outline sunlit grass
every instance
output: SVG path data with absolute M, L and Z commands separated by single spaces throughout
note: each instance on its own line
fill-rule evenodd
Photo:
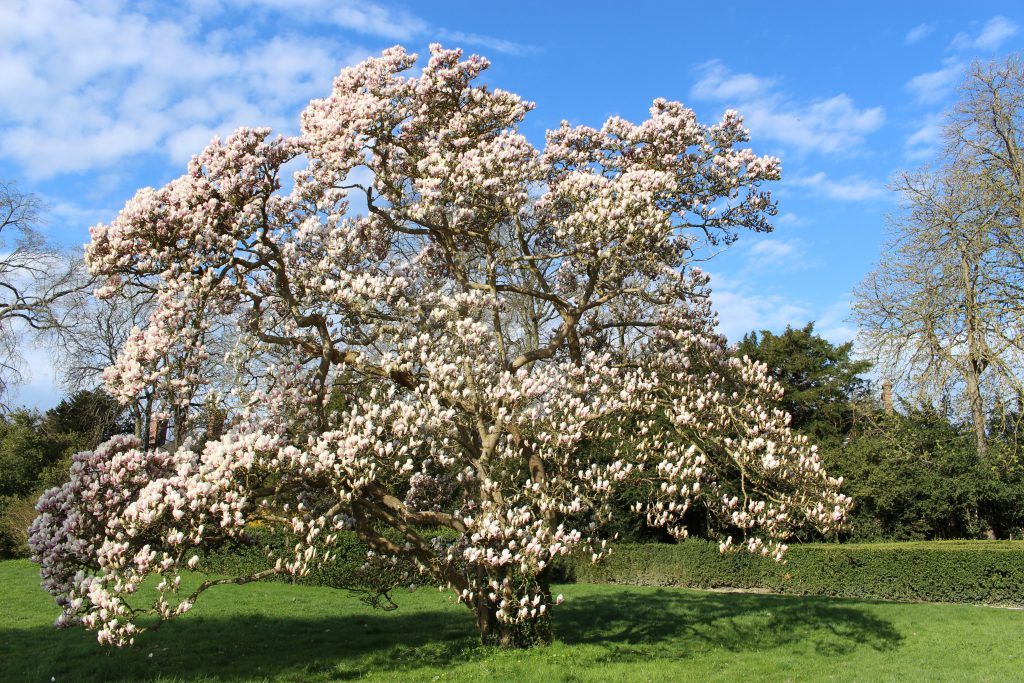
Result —
M 142 636 L 133 649 L 115 650 L 97 645 L 94 634 L 77 629 L 55 631 L 50 625 L 57 612 L 49 596 L 40 590 L 35 566 L 25 561 L 0 562 L 0 681 L 203 681 L 484 680 L 502 681 L 825 680 L 1023 680 L 1024 612 L 964 605 L 902 604 L 636 587 L 573 585 L 558 587 L 568 600 L 555 612 L 557 640 L 552 646 L 525 651 L 501 651 L 478 646 L 470 613 L 445 595 L 428 589 L 397 594 L 398 611 L 378 612 L 344 592 L 274 583 L 224 587 L 209 591 L 189 615 Z

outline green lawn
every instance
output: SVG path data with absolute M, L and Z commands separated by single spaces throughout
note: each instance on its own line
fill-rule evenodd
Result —
M 395 596 L 401 608 L 392 612 L 375 611 L 344 592 L 282 584 L 256 584 L 211 589 L 188 616 L 142 636 L 133 649 L 115 650 L 98 646 L 93 634 L 77 629 L 54 631 L 50 625 L 57 612 L 51 599 L 39 589 L 35 566 L 25 561 L 0 562 L 0 681 L 299 681 L 366 680 L 617 681 L 717 680 L 996 681 L 1024 680 L 1024 612 L 964 605 L 888 603 L 635 587 L 572 585 L 559 588 L 568 599 L 556 612 L 557 643 L 528 651 L 499 651 L 477 646 L 469 612 L 436 591 L 424 589 Z

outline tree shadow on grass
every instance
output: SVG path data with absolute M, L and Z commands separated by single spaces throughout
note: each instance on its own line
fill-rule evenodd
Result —
M 843 655 L 862 647 L 883 651 L 896 649 L 904 639 L 891 623 L 873 614 L 866 607 L 827 598 L 683 591 L 670 589 L 636 592 L 626 589 L 613 589 L 603 594 L 581 596 L 563 605 L 558 619 L 558 638 L 568 644 L 586 643 L 603 645 L 621 662 L 624 656 L 684 658 L 702 650 L 759 651 L 788 647 L 828 656 Z
M 0 680 L 105 681 L 173 680 L 177 681 L 342 680 L 358 678 L 370 671 L 399 671 L 426 666 L 442 666 L 487 654 L 478 645 L 469 611 L 404 611 L 332 616 L 318 614 L 307 619 L 291 615 L 279 618 L 257 614 L 240 614 L 230 617 L 193 615 L 166 623 L 160 629 L 140 635 L 135 646 L 120 649 L 98 646 L 94 633 L 75 628 L 59 631 L 44 627 L 0 631 Z
M 273 616 L 273 603 L 264 614 L 207 615 L 193 614 L 141 636 L 136 647 L 118 650 L 98 647 L 93 634 L 76 629 L 57 631 L 43 627 L 0 630 L 0 680 L 112 681 L 171 680 L 181 681 L 306 680 L 342 680 L 360 677 L 371 671 L 410 675 L 422 667 L 444 668 L 488 657 L 491 651 L 479 646 L 469 610 L 452 606 L 383 612 L 352 613 L 331 617 L 318 614 L 305 618 L 293 612 L 279 618 Z M 809 646 L 824 655 L 844 654 L 861 647 L 887 651 L 898 646 L 902 636 L 889 624 L 861 606 L 826 599 L 737 594 L 698 593 L 668 589 L 649 590 L 589 586 L 583 594 L 565 603 L 554 613 L 557 638 L 567 645 L 588 644 L 601 647 L 595 662 L 658 658 L 679 659 L 710 650 L 746 651 Z

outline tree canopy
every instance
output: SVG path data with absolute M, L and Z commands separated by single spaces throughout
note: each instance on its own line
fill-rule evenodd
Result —
M 747 333 L 737 346 L 737 353 L 767 365 L 769 374 L 779 383 L 784 393 L 779 405 L 791 416 L 791 427 L 818 439 L 844 433 L 848 428 L 851 417 L 851 401 L 863 388 L 865 383 L 861 376 L 871 368 L 870 361 L 852 359 L 852 342 L 835 345 L 814 332 L 814 323 L 810 322 L 801 328 L 787 327 L 779 336 L 767 330 Z

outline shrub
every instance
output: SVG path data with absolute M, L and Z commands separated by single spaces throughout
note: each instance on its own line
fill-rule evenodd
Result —
M 580 561 L 567 568 L 569 577 L 584 583 L 618 583 L 648 585 L 671 585 L 698 588 L 764 589 L 780 593 L 905 601 L 970 602 L 1024 605 L 1024 542 L 955 541 L 864 544 L 810 544 L 791 547 L 784 564 L 742 552 L 721 555 L 715 543 L 691 539 L 679 544 L 618 545 L 608 559 L 596 565 Z
M 37 496 L 0 496 L 0 558 L 11 557 L 27 557 L 29 553 L 28 544 L 28 529 L 36 515 L 35 504 Z
M 970 432 L 949 422 L 945 417 L 931 410 L 916 410 L 902 414 L 865 416 L 867 423 L 862 432 L 837 451 L 824 447 L 825 459 L 846 478 L 845 490 L 857 501 L 848 523 L 855 541 L 895 540 L 900 541 L 980 537 L 988 525 L 978 515 L 987 485 L 995 479 L 994 474 L 982 465 L 976 453 Z

